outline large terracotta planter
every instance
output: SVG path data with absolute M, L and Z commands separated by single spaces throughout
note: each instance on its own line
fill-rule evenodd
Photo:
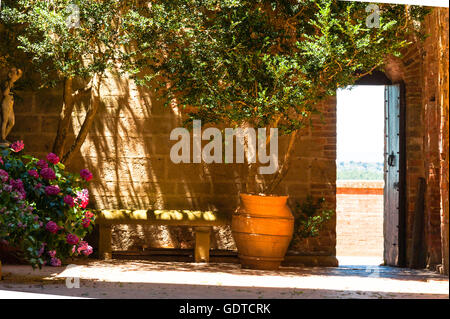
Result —
M 240 194 L 241 205 L 232 218 L 232 230 L 234 239 L 236 243 L 241 264 L 243 268 L 274 270 L 278 269 L 283 260 L 288 247 L 292 238 L 294 225 L 294 218 L 287 204 L 288 196 L 267 196 L 244 194 Z

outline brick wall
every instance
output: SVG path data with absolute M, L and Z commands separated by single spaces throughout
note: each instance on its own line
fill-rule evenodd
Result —
M 442 108 L 441 91 L 444 87 L 445 83 L 441 83 L 443 74 L 441 72 L 439 62 L 443 53 L 445 54 L 444 42 L 446 41 L 448 51 L 448 14 L 447 17 L 447 27 L 445 24 L 445 18 L 442 14 L 443 10 L 433 10 L 433 12 L 428 18 L 426 30 L 430 35 L 425 44 L 424 49 L 424 71 L 422 103 L 424 107 L 424 124 L 425 128 L 424 145 L 424 152 L 425 162 L 424 170 L 427 187 L 426 200 L 425 198 L 426 210 L 426 240 L 428 248 L 428 264 L 432 265 L 441 264 L 442 260 L 441 247 L 441 206 L 440 195 L 441 181 L 440 177 L 441 171 L 440 165 L 441 157 L 440 145 L 442 140 L 442 134 L 440 134 L 440 124 Z M 445 89 L 448 93 L 448 81 Z M 443 38 L 445 30 L 447 39 Z
M 449 41 L 448 37 L 449 29 L 448 11 L 441 10 L 440 15 L 440 19 L 444 28 L 443 32 L 441 33 L 442 53 L 439 60 L 440 68 L 440 80 L 439 84 L 441 88 L 440 90 L 439 99 L 441 102 L 441 125 L 440 132 L 442 139 L 440 143 L 441 159 L 441 215 L 442 245 L 444 273 L 449 274 L 449 147 L 449 64 L 449 49 L 448 45 Z
M 439 35 L 437 39 L 439 46 L 434 49 L 438 51 L 437 61 L 439 66 L 438 73 L 438 78 L 436 99 L 440 109 L 440 124 L 439 131 L 440 139 L 439 143 L 440 161 L 440 198 L 441 204 L 440 208 L 441 218 L 441 227 L 442 261 L 443 267 L 442 272 L 448 275 L 449 271 L 449 20 L 448 9 L 441 9 L 436 13 L 435 24 L 439 31 Z
M 383 257 L 383 193 L 384 181 L 356 181 L 338 180 L 336 188 L 337 216 L 336 229 L 337 237 L 336 256 L 360 256 Z
M 417 39 L 410 39 L 414 44 L 405 50 L 401 59 L 388 58 L 385 67 L 385 72 L 394 83 L 403 82 L 405 86 L 406 96 L 406 160 L 407 164 L 406 193 L 407 200 L 406 229 L 406 256 L 408 261 L 411 254 L 412 231 L 418 181 L 419 177 L 425 178 L 427 185 L 425 200 L 425 234 L 428 266 L 432 268 L 441 263 L 446 264 L 445 268 L 448 274 L 448 8 L 433 8 L 430 14 L 425 19 L 423 26 L 428 36 L 424 42 Z

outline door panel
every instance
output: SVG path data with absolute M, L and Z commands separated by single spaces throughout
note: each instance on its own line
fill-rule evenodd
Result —
M 400 242 L 399 238 L 400 224 L 400 130 L 400 85 L 388 85 L 385 88 L 385 162 L 384 166 L 385 170 L 384 177 L 385 181 L 384 196 L 384 260 L 386 265 L 399 266 L 400 251 L 399 250 Z

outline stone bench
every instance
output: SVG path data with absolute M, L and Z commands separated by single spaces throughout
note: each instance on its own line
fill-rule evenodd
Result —
M 212 226 L 220 226 L 229 224 L 229 221 L 220 217 L 218 213 L 213 211 L 174 210 L 102 210 L 97 213 L 95 222 L 99 227 L 99 257 L 103 259 L 112 259 L 112 226 L 122 224 L 147 225 L 184 226 L 193 227 L 195 232 L 195 262 L 209 262 L 210 236 Z

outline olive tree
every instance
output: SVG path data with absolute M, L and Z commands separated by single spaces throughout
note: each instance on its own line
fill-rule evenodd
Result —
M 420 22 L 427 11 L 419 7 L 387 4 L 379 5 L 379 20 L 375 27 L 365 24 L 369 14 L 365 11 L 367 3 L 326 0 L 170 0 L 139 1 L 91 0 L 6 0 L 3 4 L 0 23 L 15 27 L 18 48 L 27 54 L 40 74 L 44 87 L 62 81 L 64 97 L 54 151 L 67 162 L 84 141 L 98 109 L 101 82 L 108 70 L 117 70 L 130 76 L 139 84 L 151 84 L 168 103 L 177 103 L 187 114 L 186 124 L 193 120 L 236 127 L 242 125 L 255 127 L 278 128 L 281 134 L 290 135 L 288 145 L 278 171 L 262 189 L 246 189 L 252 191 L 272 192 L 288 170 L 290 157 L 299 131 L 310 124 L 312 115 L 318 113 L 317 106 L 320 101 L 335 94 L 337 89 L 354 84 L 357 79 L 382 66 L 387 55 L 400 55 L 402 49 L 420 35 Z M 86 91 L 91 93 L 91 101 L 86 117 L 74 143 L 69 147 L 65 146 L 75 100 Z M 73 81 L 78 78 L 91 80 L 84 90 L 73 90 Z M 249 185 L 257 174 L 257 164 L 250 164 Z M 75 15 L 77 22 L 68 26 L 68 20 Z
M 375 27 L 365 21 L 372 19 L 366 11 L 367 3 L 326 0 L 306 0 L 302 1 L 286 0 L 175 0 L 171 1 L 153 1 L 148 14 L 135 13 L 140 23 L 129 29 L 139 48 L 139 55 L 135 58 L 150 68 L 146 80 L 153 80 L 168 103 L 175 102 L 188 113 L 188 122 L 196 119 L 206 123 L 219 123 L 232 126 L 275 127 L 283 134 L 290 134 L 287 148 L 278 171 L 263 189 L 253 188 L 246 191 L 271 193 L 288 171 L 290 159 L 298 131 L 310 124 L 312 114 L 318 113 L 317 104 L 329 96 L 335 95 L 337 89 L 354 84 L 356 80 L 382 66 L 387 55 L 400 56 L 402 49 L 421 36 L 419 23 L 427 12 L 419 7 L 386 4 L 380 5 Z M 255 164 L 251 164 L 249 177 L 254 178 L 257 173 Z
M 126 26 L 130 23 L 128 19 L 131 8 L 139 5 L 136 1 L 94 0 L 5 0 L 2 4 L 0 23 L 4 27 L 2 41 L 8 39 L 9 64 L 32 63 L 32 69 L 39 74 L 39 87 L 52 87 L 61 84 L 63 96 L 57 133 L 53 147 L 53 152 L 62 158 L 62 162 L 68 162 L 84 142 L 99 108 L 101 84 L 109 71 L 118 75 L 139 72 L 139 68 L 130 58 L 135 54 L 129 43 L 130 38 L 126 33 Z M 70 146 L 66 144 L 75 103 L 84 94 L 90 94 L 90 101 L 85 118 L 74 142 Z M 85 84 L 81 89 L 75 89 L 75 82 Z M 21 60 L 16 58 L 14 51 L 20 53 Z

